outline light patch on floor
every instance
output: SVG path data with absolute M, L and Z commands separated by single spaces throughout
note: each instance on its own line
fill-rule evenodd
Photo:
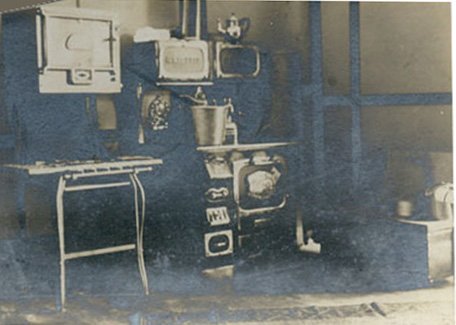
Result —
M 373 294 L 326 294 L 239 296 L 226 290 L 217 295 L 205 296 L 183 296 L 160 294 L 153 294 L 147 297 L 133 296 L 111 296 L 87 297 L 82 293 L 69 298 L 66 312 L 60 313 L 55 310 L 54 299 L 50 298 L 36 299 L 26 299 L 19 301 L 0 301 L 0 324 L 20 324 L 24 323 L 39 324 L 139 324 L 206 324 L 217 323 L 256 324 L 260 323 L 277 324 L 300 324 L 305 320 L 306 324 L 348 324 L 352 325 L 371 324 L 416 325 L 423 324 L 454 324 L 454 295 L 453 278 L 440 285 L 441 286 L 418 290 Z M 125 300 L 130 307 L 119 307 L 119 300 Z

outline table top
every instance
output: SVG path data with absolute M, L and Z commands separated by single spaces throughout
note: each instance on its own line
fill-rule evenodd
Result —
M 112 172 L 119 171 L 130 168 L 131 169 L 143 167 L 149 167 L 163 164 L 163 160 L 150 157 L 136 156 L 129 156 L 127 157 L 117 157 L 117 159 L 109 161 L 93 160 L 81 161 L 59 160 L 53 163 L 47 163 L 42 161 L 38 161 L 34 164 L 30 165 L 10 164 L 5 164 L 4 167 L 7 167 L 27 171 L 29 175 L 41 175 L 61 173 L 75 173 L 98 172 Z

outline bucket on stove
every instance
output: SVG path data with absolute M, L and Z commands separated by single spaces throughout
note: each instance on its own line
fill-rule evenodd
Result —
M 191 106 L 195 133 L 196 142 L 198 146 L 207 146 L 222 145 L 225 139 L 226 127 L 226 120 L 229 106 L 204 105 Z

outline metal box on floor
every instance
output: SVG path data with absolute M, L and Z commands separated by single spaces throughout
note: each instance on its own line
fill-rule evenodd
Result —
M 401 220 L 401 222 L 421 226 L 426 228 L 427 250 L 428 278 L 431 283 L 435 281 L 442 280 L 453 274 L 454 267 L 453 236 L 453 223 L 451 219 L 441 221 L 421 221 Z

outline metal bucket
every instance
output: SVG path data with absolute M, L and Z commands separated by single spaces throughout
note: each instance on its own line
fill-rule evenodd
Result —
M 198 106 L 192 106 L 191 109 L 192 112 L 195 131 L 196 142 L 198 146 L 205 146 L 222 145 L 225 139 L 226 129 L 226 120 L 228 112 L 228 106 L 212 106 L 200 105 Z

